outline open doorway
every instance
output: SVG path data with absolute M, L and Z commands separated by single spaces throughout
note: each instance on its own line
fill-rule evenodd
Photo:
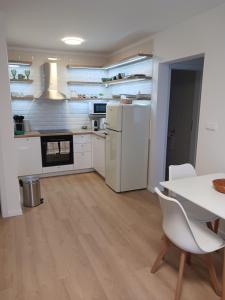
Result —
M 168 124 L 167 141 L 166 164 L 166 179 L 168 179 L 168 169 L 169 165 L 173 165 L 186 163 L 190 163 L 195 166 L 197 141 L 198 135 L 198 128 L 202 81 L 203 68 L 204 64 L 204 57 L 176 63 L 170 65 L 171 70 L 170 93 Z

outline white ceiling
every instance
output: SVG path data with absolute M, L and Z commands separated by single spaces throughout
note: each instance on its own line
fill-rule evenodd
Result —
M 6 13 L 7 31 L 8 46 L 39 48 L 43 49 L 91 51 L 105 53 L 110 53 L 130 44 L 138 41 L 182 21 L 225 2 L 225 0 L 118 0 L 0 0 L 0 10 Z M 87 41 L 81 46 L 71 46 L 65 45 L 60 41 L 63 36 L 80 36 Z

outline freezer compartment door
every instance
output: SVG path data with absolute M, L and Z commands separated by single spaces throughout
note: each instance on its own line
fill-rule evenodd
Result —
M 110 186 L 114 191 L 119 192 L 120 192 L 121 189 L 120 185 L 121 179 L 121 132 L 117 132 L 110 130 L 106 130 L 106 154 L 105 152 L 106 157 L 106 161 L 105 180 L 106 184 Z
M 123 106 L 119 104 L 108 104 L 106 110 L 106 128 L 108 128 L 117 131 L 121 131 L 122 129 L 122 112 Z

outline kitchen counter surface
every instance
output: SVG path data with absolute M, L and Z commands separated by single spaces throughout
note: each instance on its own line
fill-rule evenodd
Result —
M 63 132 L 65 133 L 59 132 L 61 133 L 53 132 L 55 133 L 50 133 L 44 134 L 46 133 L 41 133 L 38 131 L 30 131 L 32 132 L 28 132 L 21 135 L 16 135 L 13 137 L 18 138 L 23 138 L 34 137 L 49 136 L 62 135 L 66 135 L 67 133 Z M 71 130 L 70 132 L 74 135 L 92 134 L 96 135 L 100 137 L 105 138 L 104 130 L 95 131 L 91 130 Z

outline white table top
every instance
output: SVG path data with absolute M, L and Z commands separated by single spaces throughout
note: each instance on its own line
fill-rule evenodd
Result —
M 212 174 L 201 176 L 191 177 L 180 179 L 169 181 L 159 183 L 164 187 L 173 192 L 183 197 L 197 205 L 207 210 L 224 219 L 225 219 L 225 194 L 217 192 L 213 187 L 212 180 L 221 178 L 225 178 L 225 174 L 221 173 L 216 174 Z

